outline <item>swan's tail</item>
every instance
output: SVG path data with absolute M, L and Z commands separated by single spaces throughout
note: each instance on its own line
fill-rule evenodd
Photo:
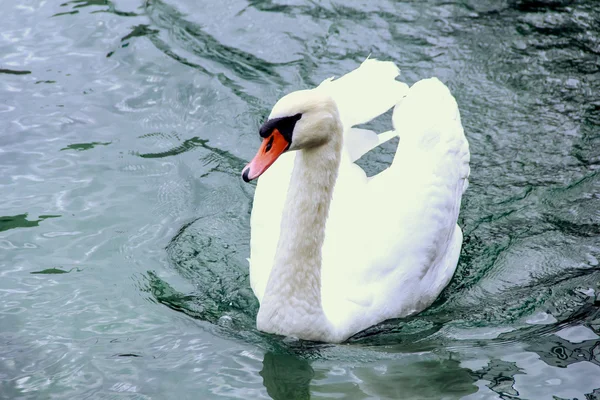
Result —
M 375 59 L 367 59 L 356 69 L 337 79 L 331 78 L 327 79 L 320 84 L 318 89 L 327 91 L 330 96 L 336 101 L 344 128 L 348 129 L 356 125 L 365 123 L 386 112 L 401 100 L 408 93 L 408 85 L 395 79 L 399 75 L 400 71 L 394 63 L 389 61 L 379 61 Z

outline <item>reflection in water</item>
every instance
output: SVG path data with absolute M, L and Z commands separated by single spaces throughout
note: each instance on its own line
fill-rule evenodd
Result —
M 490 382 L 487 386 L 488 388 L 497 393 L 503 398 L 513 396 L 517 396 L 520 394 L 514 389 L 515 381 L 514 376 L 517 374 L 521 374 L 525 373 L 513 362 L 508 362 L 500 360 L 491 360 L 486 367 L 473 373 L 478 379 L 486 380 Z
M 362 395 L 385 399 L 456 399 L 477 392 L 478 388 L 473 383 L 478 379 L 488 379 L 484 372 L 480 376 L 468 369 L 460 367 L 460 362 L 452 359 L 406 361 L 402 359 L 383 361 L 361 365 L 347 365 L 343 364 L 329 365 L 324 369 L 320 366 L 316 371 L 304 354 L 283 354 L 269 351 L 265 353 L 260 374 L 268 394 L 275 400 L 310 399 L 312 394 L 325 396 L 337 387 L 343 392 L 354 392 L 354 396 Z M 353 382 L 349 389 L 346 379 L 340 381 L 340 377 L 350 378 Z M 322 381 L 329 382 L 327 386 Z M 331 373 L 331 367 L 335 372 Z
M 572 343 L 555 335 L 551 339 L 539 340 L 527 345 L 525 348 L 529 351 L 537 353 L 542 361 L 551 366 L 565 368 L 571 364 L 584 361 L 588 361 L 600 367 L 600 340 L 597 339 L 584 341 L 580 343 Z
M 459 399 L 464 396 L 477 392 L 478 388 L 473 384 L 476 380 L 469 369 L 460 367 L 460 362 L 452 359 L 441 359 L 443 360 L 418 361 L 408 364 L 402 363 L 384 364 L 380 366 L 372 366 L 356 368 L 355 375 L 363 381 L 359 385 L 366 394 L 379 398 L 392 399 Z
M 12 229 L 23 228 L 37 227 L 41 221 L 50 218 L 57 218 L 61 215 L 40 215 L 38 220 L 27 220 L 28 214 L 26 213 L 24 214 L 8 216 L 0 216 L 0 232 Z
M 296 399 L 301 400 L 310 399 L 310 383 L 315 373 L 308 361 L 289 354 L 276 354 L 272 352 L 267 352 L 264 356 L 263 363 L 263 367 L 260 373 L 263 379 L 263 383 L 266 388 L 268 394 L 275 400 L 289 400 Z
M 61 7 L 72 6 L 73 11 L 64 14 L 77 13 L 78 9 L 86 7 L 95 6 L 107 6 L 107 9 L 99 10 L 94 11 L 97 12 L 108 12 L 123 17 L 131 17 L 139 14 L 132 12 L 124 12 L 117 9 L 114 2 L 110 0 L 70 0 L 72 1 L 62 2 Z

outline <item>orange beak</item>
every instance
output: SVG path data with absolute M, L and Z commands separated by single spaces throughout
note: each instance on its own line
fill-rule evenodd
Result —
M 271 135 L 263 139 L 262 143 L 256 155 L 248 165 L 243 169 L 242 177 L 246 183 L 257 178 L 265 172 L 277 159 L 281 155 L 289 148 L 290 144 L 278 130 L 274 129 Z

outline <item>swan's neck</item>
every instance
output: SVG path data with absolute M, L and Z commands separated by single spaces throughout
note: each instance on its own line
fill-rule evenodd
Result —
M 335 332 L 323 311 L 321 300 L 321 253 L 325 235 L 325 228 L 330 205 L 340 163 L 342 146 L 342 134 L 340 129 L 327 144 L 314 148 L 299 151 L 296 157 L 282 218 L 280 235 L 273 266 L 257 317 L 257 325 L 259 330 L 311 340 L 324 340 L 335 341 Z

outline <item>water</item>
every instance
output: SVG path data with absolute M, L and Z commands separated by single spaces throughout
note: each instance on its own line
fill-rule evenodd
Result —
M 185 0 L 82 0 L 59 2 L 26 0 L 5 3 L 0 21 L 0 180 L 0 399 L 186 399 L 227 398 L 277 399 L 336 398 L 359 399 L 600 399 L 600 8 L 595 0 L 483 0 L 407 2 L 358 0 L 339 2 L 231 0 L 222 3 Z M 417 317 L 384 323 L 356 336 L 347 344 L 334 346 L 285 340 L 256 332 L 253 325 L 257 307 L 247 277 L 249 217 L 254 186 L 243 183 L 238 174 L 257 149 L 257 129 L 279 96 L 355 68 L 368 55 L 397 62 L 407 83 L 435 75 L 447 83 L 458 100 L 472 153 L 472 177 L 459 218 L 466 237 L 456 276 L 433 306 Z M 390 143 L 359 161 L 371 175 L 391 160 L 395 143 Z M 383 131 L 390 122 L 376 120 L 370 126 Z

